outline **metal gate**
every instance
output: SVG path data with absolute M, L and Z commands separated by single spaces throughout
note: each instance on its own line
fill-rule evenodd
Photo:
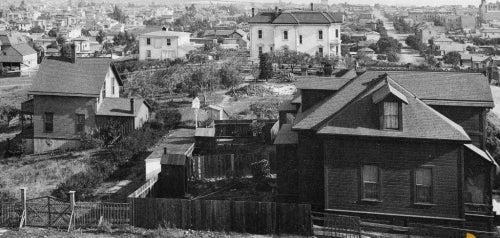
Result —
M 65 202 L 54 197 L 46 196 L 47 197 L 42 197 L 26 200 L 26 218 L 25 222 L 26 226 L 43 227 L 55 227 L 59 228 L 68 227 L 70 221 L 71 213 L 71 207 L 70 203 Z

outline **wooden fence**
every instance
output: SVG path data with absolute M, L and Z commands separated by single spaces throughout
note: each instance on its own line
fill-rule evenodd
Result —
M 101 220 L 108 222 L 114 225 L 122 225 L 129 224 L 130 220 L 130 211 L 128 203 L 111 203 L 83 202 L 79 202 L 75 204 L 72 222 L 71 227 L 75 228 L 86 227 L 94 227 L 98 225 Z
M 314 230 L 315 235 L 326 237 L 351 238 L 357 238 L 361 237 L 361 221 L 359 217 L 348 216 L 313 212 L 312 215 L 313 224 L 317 225 Z
M 19 225 L 21 218 L 22 211 L 23 211 L 21 203 L 11 202 L 7 203 L 0 203 L 0 226 L 5 227 L 14 227 Z
M 241 176 L 247 176 L 251 175 L 251 169 L 250 165 L 255 162 L 266 159 L 254 154 L 222 154 L 219 155 L 194 156 L 190 158 L 190 174 L 189 172 L 190 179 L 197 180 L 211 178 L 222 178 L 229 175 L 234 174 Z
M 229 231 L 259 234 L 287 234 L 312 235 L 311 208 L 309 204 L 293 204 L 266 202 L 232 201 L 224 200 L 196 200 L 176 199 L 154 198 L 128 198 L 131 204 L 133 216 L 132 225 L 147 228 L 156 228 L 160 226 L 169 226 L 183 229 Z

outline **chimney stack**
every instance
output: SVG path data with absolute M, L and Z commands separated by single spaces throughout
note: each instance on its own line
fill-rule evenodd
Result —
M 314 11 L 314 6 L 312 2 L 310 3 L 310 7 L 311 9 L 309 10 Z
M 255 8 L 252 8 L 252 17 L 256 16 L 255 15 Z
M 75 43 L 72 43 L 71 46 L 71 63 L 74 63 L 72 64 L 76 63 L 76 47 Z
M 131 98 L 130 101 L 130 106 L 132 114 L 134 113 L 134 98 Z

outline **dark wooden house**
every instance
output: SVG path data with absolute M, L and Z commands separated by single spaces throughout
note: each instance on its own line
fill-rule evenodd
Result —
M 397 71 L 388 72 L 368 71 L 358 76 L 345 79 L 320 80 L 298 85 L 300 97 L 296 97 L 290 102 L 298 105 L 293 123 L 282 125 L 276 141 L 278 168 L 278 192 L 283 199 L 311 203 L 315 209 L 333 213 L 359 216 L 363 219 L 396 225 L 411 226 L 416 223 L 426 223 L 489 231 L 493 230 L 492 191 L 492 178 L 497 164 L 485 150 L 486 112 L 494 106 L 488 80 L 482 74 L 449 72 Z M 286 113 L 290 113 L 290 107 L 286 107 Z

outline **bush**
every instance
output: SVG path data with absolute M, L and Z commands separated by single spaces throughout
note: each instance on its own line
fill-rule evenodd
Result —
M 164 129 L 173 129 L 180 124 L 181 120 L 181 114 L 178 110 L 166 109 L 162 109 L 164 110 L 159 110 L 156 114 L 156 122 L 161 123 Z
M 400 56 L 397 53 L 393 52 L 389 52 L 387 55 L 387 60 L 390 62 L 397 62 L 400 60 Z
M 95 188 L 103 182 L 103 178 L 101 174 L 93 171 L 89 171 L 85 172 L 81 172 L 72 176 L 64 182 L 58 185 L 56 189 L 52 193 L 52 195 L 61 199 L 66 200 L 70 199 L 68 195 L 69 191 L 75 191 L 75 199 L 79 201 L 86 200 L 90 200 L 94 197 L 93 192 Z

